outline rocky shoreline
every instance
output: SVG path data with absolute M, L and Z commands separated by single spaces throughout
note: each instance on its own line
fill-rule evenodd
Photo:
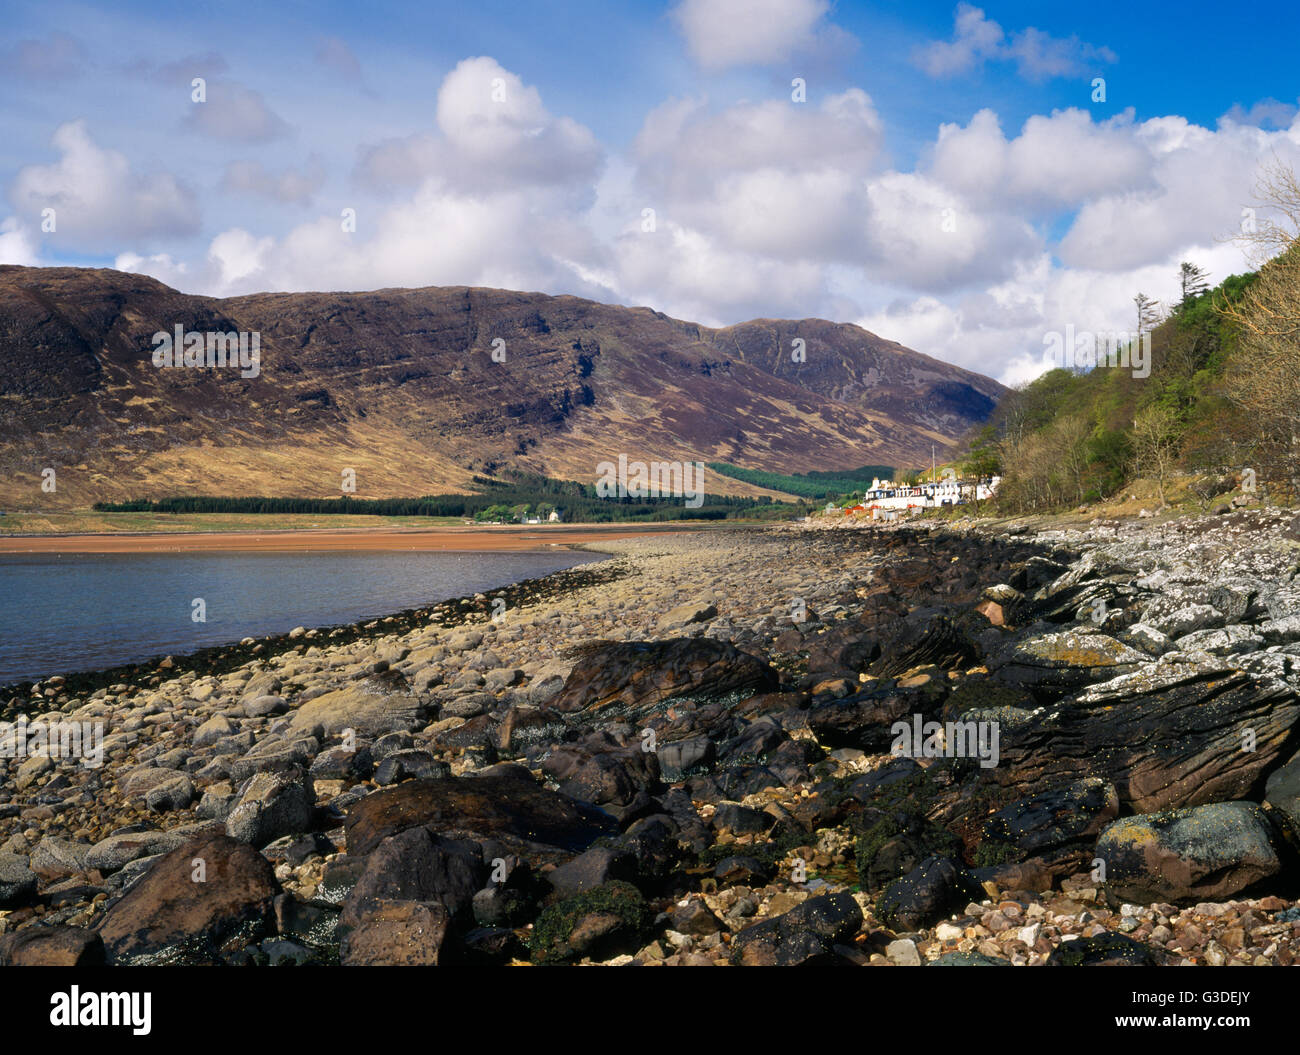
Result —
M 600 542 L 612 559 L 499 591 L 345 628 L 307 631 L 112 672 L 53 679 L 3 694 L 3 722 L 103 724 L 103 765 L 40 756 L 0 758 L 0 963 L 309 964 L 1289 964 L 1300 955 L 1300 525 L 1290 512 L 1252 510 L 1222 516 L 1019 534 L 923 525 L 826 531 L 810 525 Z

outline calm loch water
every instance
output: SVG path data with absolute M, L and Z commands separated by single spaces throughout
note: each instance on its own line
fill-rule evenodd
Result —
M 294 629 L 352 622 L 506 585 L 601 559 L 597 554 L 560 550 L 543 552 L 390 552 L 117 554 L 32 554 L 0 556 L 0 684 L 113 666 Z M 193 621 L 195 598 L 203 600 L 207 622 Z

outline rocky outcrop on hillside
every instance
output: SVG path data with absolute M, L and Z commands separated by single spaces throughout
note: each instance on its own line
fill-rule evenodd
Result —
M 618 572 L 562 590 L 524 592 L 496 619 L 490 597 L 468 598 L 431 619 L 342 636 L 311 630 L 213 673 L 169 662 L 92 691 L 54 678 L 5 703 L 8 719 L 103 721 L 107 738 L 102 769 L 49 758 L 0 759 L 0 963 L 693 964 L 1291 964 L 1300 952 L 1300 579 L 1300 533 L 1293 515 L 1264 510 L 1222 517 L 1010 537 L 923 528 L 712 532 L 608 542 Z

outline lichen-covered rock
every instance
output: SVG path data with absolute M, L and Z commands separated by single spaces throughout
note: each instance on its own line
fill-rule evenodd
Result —
M 1097 840 L 1096 854 L 1105 864 L 1105 890 L 1116 899 L 1146 903 L 1159 901 L 1176 902 L 1224 900 L 1281 870 L 1270 824 L 1258 806 L 1244 802 L 1230 802 L 1123 818 L 1107 826 Z

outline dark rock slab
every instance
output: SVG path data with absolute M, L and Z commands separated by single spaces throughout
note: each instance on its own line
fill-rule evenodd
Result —
M 779 681 L 769 664 L 726 643 L 707 638 L 678 638 L 664 641 L 601 643 L 587 649 L 567 677 L 563 690 L 548 706 L 556 712 L 627 712 L 650 708 L 672 698 L 713 699 L 743 692 L 754 694 L 775 690 Z
M 361 856 L 374 850 L 384 839 L 412 827 L 427 826 L 431 831 L 451 836 L 463 835 L 481 842 L 484 836 L 499 838 L 511 837 L 527 844 L 538 844 L 572 852 L 583 850 L 602 835 L 617 834 L 617 823 L 603 811 L 541 787 L 527 770 L 517 766 L 500 766 L 471 777 L 453 777 L 411 781 L 367 795 L 351 808 L 346 819 L 347 853 Z
M 1275 765 L 1300 714 L 1300 700 L 1287 684 L 1228 667 L 1149 663 L 1133 673 L 1093 687 L 1052 708 L 1039 710 L 1028 721 L 1001 729 L 999 765 L 984 772 L 995 783 L 1035 795 L 1090 775 L 1113 783 L 1122 803 L 1141 813 L 1247 797 L 1257 782 Z M 1242 750 L 1251 736 L 1255 750 Z

